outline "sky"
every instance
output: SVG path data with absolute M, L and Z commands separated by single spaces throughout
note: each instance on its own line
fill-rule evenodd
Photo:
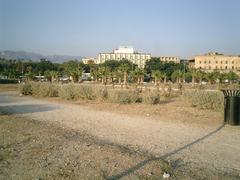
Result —
M 119 46 L 132 46 L 135 50 L 145 53 L 150 53 L 154 56 L 178 56 L 182 58 L 187 58 L 212 51 L 227 54 L 240 54 L 240 0 L 0 0 L 0 50 L 28 51 L 40 53 L 46 55 L 58 54 L 59 55 L 78 55 L 88 57 L 95 57 L 101 52 L 111 52 Z

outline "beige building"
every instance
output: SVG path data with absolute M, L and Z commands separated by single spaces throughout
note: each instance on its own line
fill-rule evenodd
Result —
M 168 56 L 163 56 L 158 58 L 160 58 L 160 61 L 169 62 L 180 63 L 180 58 L 176 57 Z
M 96 62 L 98 64 L 103 63 L 108 60 L 118 60 L 126 59 L 137 65 L 141 68 L 144 68 L 145 64 L 145 62 L 151 58 L 151 54 L 147 53 L 141 53 L 135 52 L 133 48 L 132 47 L 128 47 L 122 46 L 115 50 L 111 53 L 99 53 L 98 58 Z
M 82 58 L 82 62 L 85 64 L 87 64 L 96 63 L 97 59 L 95 58 Z
M 201 69 L 207 71 L 218 70 L 231 71 L 229 70 L 236 71 L 240 71 L 240 56 L 225 55 L 217 53 L 208 53 L 208 54 L 197 56 L 195 56 L 195 63 L 194 67 L 197 69 Z

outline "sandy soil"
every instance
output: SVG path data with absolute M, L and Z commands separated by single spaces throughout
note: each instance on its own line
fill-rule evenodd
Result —
M 169 161 L 175 172 L 176 178 L 181 177 L 180 179 L 189 177 L 197 179 L 210 179 L 214 177 L 218 179 L 220 177 L 234 179 L 240 178 L 240 127 L 226 126 L 222 126 L 222 114 L 205 110 L 200 110 L 191 107 L 185 102 L 179 99 L 169 101 L 167 100 L 161 104 L 156 106 L 150 106 L 137 104 L 133 105 L 100 104 L 80 103 L 64 103 L 56 99 L 53 101 L 36 99 L 29 97 L 19 97 L 15 94 L 9 93 L 0 93 L 0 109 L 6 113 L 11 113 L 18 117 L 22 117 L 37 120 L 52 125 L 60 127 L 69 131 L 75 131 L 93 136 L 102 141 L 120 145 L 136 152 L 140 152 L 149 156 L 152 156 Z M 147 163 L 140 163 L 136 162 L 136 168 L 133 164 L 133 172 L 138 169 L 144 167 Z M 121 177 L 121 174 L 125 174 L 123 170 L 117 177 Z

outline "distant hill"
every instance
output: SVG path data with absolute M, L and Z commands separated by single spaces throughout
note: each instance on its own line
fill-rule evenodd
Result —
M 1 51 L 0 54 L 0 58 L 11 59 L 15 59 L 20 60 L 22 59 L 27 60 L 38 61 L 43 58 L 44 58 L 50 61 L 60 63 L 70 60 L 81 60 L 82 58 L 81 56 L 77 56 L 61 55 L 52 55 L 46 56 L 36 53 L 32 52 L 18 51 Z

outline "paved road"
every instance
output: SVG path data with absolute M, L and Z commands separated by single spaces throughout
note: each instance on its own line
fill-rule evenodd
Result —
M 105 111 L 94 110 L 82 105 L 69 104 L 31 98 L 32 97 L 20 97 L 13 93 L 0 93 L 0 107 L 1 111 L 7 112 L 18 116 L 22 116 L 36 120 L 43 121 L 57 125 L 62 127 L 85 132 L 108 142 L 127 146 L 136 150 L 140 150 L 158 157 L 173 161 L 179 166 L 179 163 L 183 165 L 189 164 L 191 166 L 202 167 L 211 171 L 233 173 L 240 173 L 240 127 L 216 125 L 210 126 L 185 124 L 177 122 L 164 121 L 164 117 L 158 119 L 136 116 L 131 116 Z

